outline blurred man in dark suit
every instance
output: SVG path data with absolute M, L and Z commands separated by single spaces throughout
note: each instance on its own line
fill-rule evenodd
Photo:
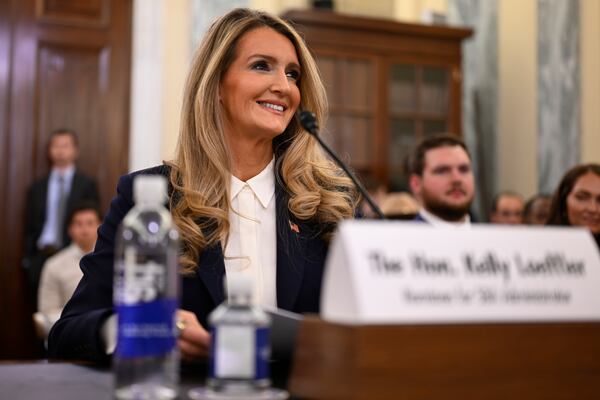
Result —
M 444 134 L 429 137 L 419 144 L 412 159 L 410 181 L 411 190 L 422 207 L 414 220 L 424 221 L 436 225 L 470 226 L 469 210 L 475 194 L 474 179 L 469 151 L 463 141 L 456 136 Z
M 74 204 L 84 201 L 99 203 L 98 189 L 95 181 L 76 170 L 75 163 L 78 157 L 78 139 L 76 133 L 67 129 L 60 129 L 51 133 L 47 148 L 47 154 L 50 165 L 50 170 L 49 174 L 34 182 L 28 190 L 26 210 L 25 243 L 25 253 L 23 264 L 27 271 L 31 287 L 33 305 L 37 304 L 37 289 L 42 267 L 46 259 L 68 245 L 70 241 L 65 224 L 65 219 Z

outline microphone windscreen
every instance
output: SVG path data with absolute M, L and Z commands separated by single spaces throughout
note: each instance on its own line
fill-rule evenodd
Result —
M 314 113 L 305 110 L 301 112 L 299 117 L 302 127 L 310 133 L 314 135 L 318 135 L 318 122 Z

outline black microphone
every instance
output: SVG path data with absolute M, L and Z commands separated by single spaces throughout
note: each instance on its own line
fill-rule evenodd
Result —
M 377 215 L 379 219 L 386 219 L 382 212 L 372 199 L 366 190 L 363 186 L 345 164 L 345 163 L 341 161 L 329 146 L 323 142 L 318 133 L 318 122 L 314 113 L 305 110 L 300 112 L 299 119 L 301 126 L 315 138 L 321 146 L 343 170 L 352 181 L 358 190 L 367 202 L 372 210 Z

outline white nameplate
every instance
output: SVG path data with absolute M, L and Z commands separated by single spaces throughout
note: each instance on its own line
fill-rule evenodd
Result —
M 547 321 L 600 321 L 600 254 L 590 234 L 585 229 L 547 227 L 537 228 L 522 226 L 475 225 L 470 229 L 440 228 L 423 223 L 382 221 L 346 221 L 340 225 L 330 249 L 324 277 L 321 306 L 322 318 L 332 322 L 364 324 Z

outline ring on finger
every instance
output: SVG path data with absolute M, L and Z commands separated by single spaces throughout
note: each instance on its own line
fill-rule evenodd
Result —
M 177 319 L 176 322 L 176 328 L 177 328 L 179 333 L 181 333 L 186 327 L 186 321 L 182 319 Z

